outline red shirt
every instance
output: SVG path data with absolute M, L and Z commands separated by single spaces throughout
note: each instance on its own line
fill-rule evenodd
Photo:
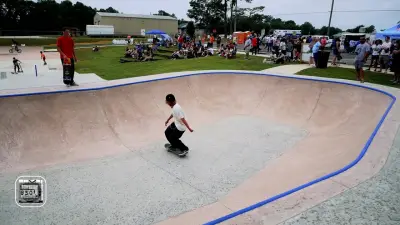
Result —
M 59 47 L 64 54 L 69 58 L 74 58 L 74 42 L 72 38 L 70 37 L 69 37 L 62 36 L 57 39 L 57 47 Z M 60 58 L 64 58 L 63 57 L 60 53 Z
M 257 38 L 253 37 L 255 38 L 252 38 L 251 42 L 252 40 L 252 45 L 253 47 L 257 46 Z

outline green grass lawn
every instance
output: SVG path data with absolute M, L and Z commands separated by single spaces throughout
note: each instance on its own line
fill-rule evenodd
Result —
M 322 77 L 333 78 L 352 80 L 356 80 L 356 73 L 355 69 L 335 67 L 329 67 L 325 69 L 310 68 L 300 71 L 295 74 L 301 75 L 305 75 Z M 373 83 L 383 85 L 399 88 L 400 88 L 400 85 L 396 85 L 394 84 L 390 81 L 393 77 L 393 75 L 368 71 L 365 71 L 365 82 Z
M 109 80 L 148 75 L 158 74 L 171 72 L 205 70 L 244 70 L 259 71 L 276 66 L 272 64 L 266 64 L 262 63 L 263 58 L 259 57 L 251 57 L 250 60 L 245 60 L 243 55 L 238 54 L 236 59 L 226 59 L 218 56 L 204 57 L 193 59 L 189 59 L 171 60 L 166 58 L 172 54 L 173 49 L 162 49 L 155 54 L 155 61 L 147 62 L 131 62 L 121 63 L 118 61 L 122 58 L 125 51 L 125 47 L 107 47 L 103 48 L 100 48 L 100 51 L 95 53 L 90 50 L 92 49 L 81 49 L 75 50 L 79 61 L 76 65 L 76 69 L 78 73 L 95 73 L 104 79 Z
M 53 36 L 55 37 L 41 38 L 42 39 L 34 38 L 16 38 L 15 40 L 20 44 L 24 44 L 27 46 L 46 46 L 51 47 L 56 45 L 56 41 L 59 36 Z M 95 44 L 112 44 L 112 40 L 115 39 L 124 39 L 122 38 L 102 38 L 88 37 L 85 36 L 81 37 L 73 37 L 74 40 L 76 45 Z M 0 46 L 11 46 L 13 41 L 9 38 L 0 38 Z M 135 38 L 135 41 L 141 41 L 146 39 L 140 38 Z

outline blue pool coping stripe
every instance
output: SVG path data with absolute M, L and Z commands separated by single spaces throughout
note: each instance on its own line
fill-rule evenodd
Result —
M 238 216 L 245 213 L 253 210 L 284 197 L 304 189 L 315 184 L 331 178 L 340 174 L 355 166 L 364 157 L 372 142 L 397 99 L 394 95 L 385 91 L 375 88 L 341 81 L 310 78 L 280 75 L 252 72 L 254 71 L 213 71 L 211 72 L 198 72 L 181 75 L 167 77 L 148 80 L 124 83 L 124 84 L 113 85 L 101 87 L 66 90 L 40 92 L 16 94 L 1 95 L 0 98 L 38 95 L 62 93 L 92 91 L 108 89 L 125 86 L 156 81 L 157 81 L 200 75 L 230 74 L 241 75 L 247 75 L 266 76 L 284 78 L 302 80 L 330 83 L 352 86 L 366 89 L 383 94 L 391 98 L 391 101 L 378 123 L 365 144 L 357 158 L 349 164 L 341 169 L 338 170 L 299 186 L 287 191 L 264 200 L 214 220 L 208 222 L 202 225 L 212 225 L 220 223 Z

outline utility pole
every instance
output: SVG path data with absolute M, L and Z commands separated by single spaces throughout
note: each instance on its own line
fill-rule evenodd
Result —
M 236 1 L 235 10 L 234 25 L 234 32 L 236 32 L 237 17 L 237 13 L 238 1 Z
M 332 0 L 331 8 L 330 13 L 329 22 L 327 30 L 327 35 L 329 39 L 330 32 L 330 28 L 331 24 L 332 15 L 334 4 L 334 0 Z

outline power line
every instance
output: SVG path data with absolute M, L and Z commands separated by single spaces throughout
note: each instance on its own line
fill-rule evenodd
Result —
M 400 9 L 391 10 L 389 9 L 384 9 L 380 10 L 341 10 L 333 11 L 333 13 L 356 13 L 373 12 L 400 12 Z M 330 13 L 330 11 L 323 11 L 319 12 L 312 12 L 294 13 L 276 14 L 270 15 L 273 16 L 292 15 L 296 15 L 311 14 L 323 14 Z

